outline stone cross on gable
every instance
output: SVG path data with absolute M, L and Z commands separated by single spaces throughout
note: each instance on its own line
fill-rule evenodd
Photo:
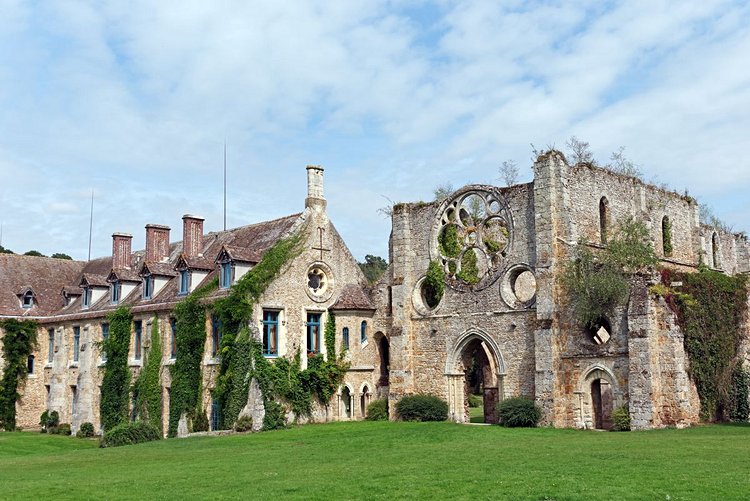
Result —
M 331 249 L 325 248 L 323 246 L 323 235 L 324 231 L 325 231 L 323 227 L 318 227 L 319 233 L 319 246 L 317 247 L 313 246 L 312 249 L 315 250 L 319 250 L 320 252 L 320 259 L 322 262 L 323 258 L 323 253 L 326 252 L 330 252 Z

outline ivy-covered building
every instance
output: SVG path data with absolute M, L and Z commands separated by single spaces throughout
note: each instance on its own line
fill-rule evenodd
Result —
M 146 224 L 146 249 L 133 252 L 130 234 L 113 233 L 112 255 L 85 263 L 48 258 L 11 255 L 0 255 L 0 317 L 34 321 L 37 326 L 37 344 L 27 361 L 27 377 L 20 382 L 16 424 L 26 428 L 37 427 L 42 411 L 57 410 L 61 422 L 70 423 L 74 432 L 84 422 L 92 422 L 98 430 L 103 420 L 101 398 L 110 386 L 104 374 L 118 348 L 110 336 L 114 336 L 113 313 L 127 311 L 126 350 L 116 363 L 126 365 L 130 378 L 114 391 L 131 395 L 125 405 L 131 419 L 159 419 L 163 432 L 192 432 L 198 414 L 205 415 L 209 429 L 230 428 L 240 411 L 254 418 L 254 428 L 263 426 L 265 403 L 283 390 L 240 381 L 239 388 L 232 388 L 231 372 L 263 364 L 229 363 L 242 327 L 265 361 L 299 359 L 299 365 L 288 369 L 288 374 L 310 378 L 329 376 L 336 382 L 327 406 L 317 402 L 315 391 L 305 387 L 300 419 L 358 419 L 382 383 L 376 362 L 378 341 L 385 336 L 371 325 L 375 308 L 364 288 L 367 281 L 327 215 L 323 187 L 323 168 L 308 166 L 308 194 L 303 212 L 273 220 L 219 232 L 203 233 L 203 218 L 185 214 L 181 241 L 171 243 L 169 226 Z M 139 402 L 150 359 L 158 382 L 158 409 Z M 197 315 L 189 318 L 178 305 L 194 300 Z M 326 358 L 336 365 L 327 372 L 316 367 Z M 197 361 L 198 367 L 180 368 L 180 359 Z M 174 398 L 180 398 L 180 408 L 175 420 Z M 230 421 L 222 415 L 226 408 L 235 413 Z M 326 325 L 336 336 L 326 342 Z M 185 405 L 191 394 L 200 396 Z M 249 360 L 254 354 L 250 351 L 243 354 Z
M 202 218 L 184 215 L 181 241 L 172 243 L 168 226 L 146 225 L 146 249 L 132 252 L 130 235 L 114 233 L 112 255 L 85 263 L 0 254 L 0 318 L 35 322 L 37 345 L 25 355 L 23 342 L 1 366 L 18 368 L 23 354 L 28 376 L 2 379 L 18 383 L 17 424 L 35 427 L 43 410 L 55 411 L 76 430 L 84 422 L 107 428 L 132 419 L 149 420 L 168 435 L 232 427 L 238 419 L 251 420 L 253 429 L 277 427 L 288 421 L 362 419 L 371 400 L 388 398 L 392 417 L 396 401 L 408 394 L 434 394 L 449 402 L 449 418 L 458 422 L 470 421 L 470 401 L 483 403 L 483 421 L 496 422 L 496 403 L 511 396 L 530 396 L 543 408 L 545 422 L 560 427 L 611 428 L 615 414 L 627 417 L 634 428 L 690 425 L 702 419 L 747 419 L 750 341 L 746 276 L 750 269 L 750 245 L 744 235 L 700 224 L 698 204 L 690 198 L 590 164 L 569 165 L 562 154 L 552 150 L 535 160 L 533 182 L 508 187 L 469 185 L 438 201 L 398 204 L 393 207 L 389 267 L 377 283 L 369 285 L 326 213 L 322 168 L 308 166 L 304 212 L 223 232 L 204 233 Z M 4 322 L 2 335 L 17 340 L 28 330 Z

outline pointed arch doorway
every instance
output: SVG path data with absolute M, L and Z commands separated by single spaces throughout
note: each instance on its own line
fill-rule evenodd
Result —
M 449 418 L 457 422 L 471 422 L 470 416 L 469 397 L 473 394 L 480 398 L 483 405 L 482 421 L 486 423 L 498 423 L 496 407 L 503 395 L 503 380 L 505 373 L 505 365 L 498 346 L 487 334 L 482 331 L 475 329 L 466 332 L 459 337 L 452 350 L 448 354 L 445 373 L 448 381 Z

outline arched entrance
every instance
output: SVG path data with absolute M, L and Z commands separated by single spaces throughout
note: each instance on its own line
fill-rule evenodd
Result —
M 351 406 L 352 405 L 351 392 L 348 386 L 344 386 L 340 393 L 340 418 L 351 419 L 352 415 L 352 411 Z
M 367 405 L 369 405 L 370 397 L 370 392 L 369 387 L 365 384 L 362 388 L 360 396 L 360 415 L 363 420 L 366 416 Z
M 379 357 L 379 377 L 376 384 L 380 394 L 383 390 L 387 391 L 389 384 L 389 368 L 390 362 L 389 343 L 387 338 L 381 331 L 375 334 L 375 340 L 377 344 L 377 349 Z
M 503 396 L 502 382 L 505 371 L 505 366 L 496 343 L 485 332 L 473 330 L 465 333 L 458 339 L 453 350 L 449 354 L 446 366 L 446 375 L 448 379 L 448 395 L 450 418 L 458 422 L 474 422 L 497 423 L 496 406 Z M 471 411 L 470 400 L 477 403 L 481 402 L 481 412 Z M 471 416 L 472 412 L 476 414 L 472 420 Z
M 578 392 L 581 396 L 580 409 L 580 428 L 609 430 L 613 427 L 612 415 L 616 399 L 616 380 L 612 373 L 605 367 L 597 364 L 584 372 L 585 375 L 580 384 L 580 391 Z

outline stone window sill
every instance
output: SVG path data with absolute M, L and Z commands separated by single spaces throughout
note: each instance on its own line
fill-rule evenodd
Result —
M 218 365 L 221 363 L 219 358 L 217 357 L 213 357 L 206 360 L 205 365 Z
M 79 363 L 77 362 L 73 362 L 69 364 L 68 368 L 77 368 L 79 367 Z
M 128 364 L 129 366 L 134 367 L 140 367 L 143 365 L 142 360 L 138 359 L 139 360 L 134 359 L 130 359 Z

